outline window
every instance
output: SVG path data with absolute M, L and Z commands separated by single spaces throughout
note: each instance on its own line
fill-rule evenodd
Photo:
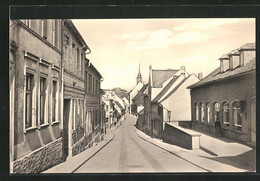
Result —
M 96 80 L 96 93 L 98 96 L 99 88 L 99 84 L 97 83 L 99 83 L 97 79 Z
M 81 70 L 80 69 L 80 55 L 78 47 L 77 49 L 77 53 L 76 51 L 77 55 L 76 54 L 77 58 L 77 68 L 78 70 L 77 71 Z
M 207 102 L 206 105 L 206 121 L 207 123 L 211 123 L 211 106 L 209 102 Z
M 42 125 L 46 123 L 45 110 L 46 94 L 46 78 L 41 77 L 40 80 L 40 125 Z
M 204 106 L 202 101 L 200 104 L 200 121 L 204 122 L 205 121 L 204 114 Z
M 195 120 L 198 121 L 199 119 L 199 107 L 198 103 L 195 103 Z
M 57 81 L 53 81 L 52 88 L 52 122 L 56 122 L 57 121 L 56 117 L 57 103 Z
M 227 102 L 223 102 L 222 105 L 222 117 L 223 123 L 227 126 L 229 126 L 229 103 Z
M 84 126 L 83 122 L 84 116 L 83 117 L 84 109 L 84 100 L 81 100 L 81 114 L 80 112 L 81 116 L 81 126 L 83 127 Z
M 219 103 L 217 102 L 216 101 L 213 105 L 213 119 L 214 123 L 215 121 L 219 120 Z
M 84 74 L 84 55 L 85 54 L 81 53 L 81 66 L 82 78 Z
M 88 72 L 86 70 L 85 75 L 85 91 L 88 92 Z
M 31 127 L 33 126 L 32 123 L 32 101 L 33 81 L 34 75 L 29 73 L 27 73 L 26 76 L 26 95 L 25 102 L 26 100 L 25 105 L 25 127 L 26 129 Z
M 75 101 L 76 100 L 72 99 L 72 111 L 73 115 L 72 126 L 72 130 L 75 130 L 75 112 L 76 114 L 75 109 Z
M 57 20 L 52 20 L 52 42 L 53 46 L 57 46 L 57 30 L 58 32 L 57 27 Z
M 241 106 L 239 101 L 236 101 L 234 102 L 232 108 L 233 106 L 233 119 L 235 126 L 237 126 L 239 128 L 243 127 L 242 126 L 241 110 Z
M 92 94 L 96 93 L 95 92 L 95 80 L 93 76 L 92 85 Z
M 89 82 L 88 87 L 88 92 L 91 93 L 92 91 L 92 76 L 89 72 L 89 79 L 88 84 Z
M 43 20 L 42 21 L 42 32 L 43 34 L 42 33 L 43 38 L 47 39 L 47 20 L 45 19 Z

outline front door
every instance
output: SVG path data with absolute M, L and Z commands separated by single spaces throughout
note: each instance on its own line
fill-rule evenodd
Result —
M 64 114 L 63 121 L 64 119 L 63 124 L 63 156 L 64 162 L 68 156 L 69 152 L 69 145 L 68 145 L 69 143 L 68 128 L 70 112 L 70 99 L 64 99 L 64 109 L 63 116 Z
M 250 111 L 251 127 L 251 140 L 252 142 L 256 142 L 256 101 L 255 99 L 251 102 L 250 106 L 250 110 L 252 111 Z

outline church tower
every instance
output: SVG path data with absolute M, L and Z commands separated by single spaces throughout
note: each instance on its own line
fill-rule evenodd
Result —
M 140 62 L 139 64 L 139 72 L 138 72 L 136 80 L 137 84 L 140 82 L 142 83 L 142 77 L 140 69 Z

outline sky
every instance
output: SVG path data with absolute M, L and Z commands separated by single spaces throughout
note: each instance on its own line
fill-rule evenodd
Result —
M 169 19 L 90 19 L 72 20 L 74 24 L 91 50 L 87 57 L 102 75 L 104 79 L 101 85 L 101 89 L 109 89 L 119 87 L 129 91 L 134 88 L 139 67 L 139 62 L 144 84 L 148 83 L 149 71 L 149 64 L 154 69 L 180 69 L 181 66 L 186 66 L 186 71 L 190 74 L 197 74 L 202 72 L 204 77 L 219 66 L 219 58 L 223 55 L 247 43 L 255 43 L 255 18 L 215 19 L 214 18 L 208 19 L 177 19 L 171 18 Z

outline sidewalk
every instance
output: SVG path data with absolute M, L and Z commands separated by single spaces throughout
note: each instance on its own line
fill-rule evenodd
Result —
M 255 155 L 254 157 L 255 150 L 247 146 L 229 140 L 223 141 L 216 138 L 211 137 L 201 133 L 200 132 L 201 136 L 200 141 L 201 149 L 190 150 L 166 143 L 161 140 L 154 138 L 152 138 L 136 128 L 136 132 L 140 138 L 151 143 L 152 144 L 185 160 L 188 162 L 201 168 L 208 172 L 246 172 L 255 170 L 255 163 L 254 165 Z
M 114 136 L 114 134 L 112 133 L 106 133 L 108 134 L 104 135 L 104 139 L 95 145 L 94 145 L 90 148 L 89 148 L 82 152 L 72 157 L 67 159 L 66 161 L 55 166 L 41 173 L 44 173 L 42 174 L 55 173 L 72 173 L 78 168 L 82 165 L 93 156 L 98 152 L 110 142 L 113 140 Z M 111 132 L 110 129 L 109 132 Z

